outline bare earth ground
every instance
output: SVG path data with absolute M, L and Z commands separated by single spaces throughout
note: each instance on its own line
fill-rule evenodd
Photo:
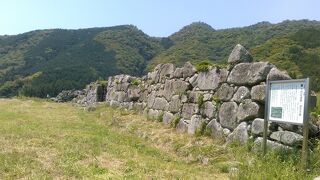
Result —
M 227 173 L 226 167 L 236 163 L 233 157 L 221 143 L 214 143 L 210 138 L 202 137 L 193 137 L 178 132 L 170 127 L 154 121 L 148 120 L 131 112 L 116 110 L 101 104 L 95 111 L 89 112 L 79 107 L 75 107 L 70 104 L 59 104 L 41 100 L 19 99 L 0 99 L 0 179 L 15 179 L 19 178 L 26 179 L 75 179 L 80 178 L 93 179 L 121 179 L 125 178 L 136 179 L 160 179 L 164 178 L 195 179 L 226 179 L 231 176 Z

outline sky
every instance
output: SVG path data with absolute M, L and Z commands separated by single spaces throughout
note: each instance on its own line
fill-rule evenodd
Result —
M 127 24 L 131 24 L 136 26 L 150 36 L 164 37 L 176 32 L 183 27 L 193 22 L 204 22 L 216 29 L 223 29 L 227 28 L 248 26 L 263 21 L 268 21 L 272 23 L 277 23 L 287 19 L 292 20 L 306 19 L 315 20 L 320 20 L 320 0 L 0 0 L 0 35 L 10 35 L 17 34 L 39 29 L 49 29 L 53 28 L 72 29 L 99 27 L 106 27 Z

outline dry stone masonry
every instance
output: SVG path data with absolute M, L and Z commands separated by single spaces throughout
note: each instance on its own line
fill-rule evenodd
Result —
M 224 139 L 227 142 L 237 141 L 243 144 L 248 142 L 250 138 L 254 141 L 254 146 L 257 147 L 261 144 L 261 139 L 263 127 L 265 92 L 266 80 L 273 80 L 290 79 L 289 75 L 285 72 L 281 71 L 271 64 L 267 62 L 253 62 L 253 59 L 247 50 L 238 43 L 233 50 L 228 60 L 229 65 L 228 68 L 211 67 L 207 71 L 201 72 L 197 71 L 193 65 L 188 62 L 182 67 L 176 67 L 172 64 L 158 64 L 153 71 L 142 77 L 134 77 L 127 75 L 118 75 L 109 77 L 107 85 L 103 92 L 99 93 L 96 86 L 91 90 L 88 88 L 87 93 L 88 98 L 84 101 L 99 101 L 104 100 L 112 106 L 122 107 L 130 109 L 135 109 L 140 111 L 150 118 L 156 119 L 166 124 L 171 124 L 179 130 L 191 134 L 202 132 L 208 132 L 214 138 Z M 269 135 L 268 146 L 272 148 L 289 148 L 300 143 L 302 139 L 301 132 L 298 126 L 269 123 Z M 319 131 L 319 127 L 311 124 L 311 136 L 316 136 Z M 100 94 L 98 98 L 92 98 L 93 94 Z

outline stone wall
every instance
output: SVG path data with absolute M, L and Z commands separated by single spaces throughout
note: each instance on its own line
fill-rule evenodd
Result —
M 86 88 L 81 91 L 83 93 L 81 93 L 75 98 L 72 101 L 78 104 L 86 106 L 90 106 L 98 102 L 104 102 L 106 97 L 106 86 L 105 82 L 93 82 L 86 86 Z
M 246 49 L 242 45 L 237 45 L 229 56 L 227 68 L 211 67 L 206 71 L 200 72 L 188 62 L 182 67 L 176 67 L 172 64 L 160 64 L 151 72 L 140 78 L 127 75 L 118 75 L 109 77 L 106 89 L 106 101 L 113 106 L 119 106 L 130 109 L 137 109 L 144 113 L 147 117 L 161 121 L 166 124 L 170 124 L 182 131 L 191 134 L 200 133 L 204 131 L 209 134 L 214 138 L 224 139 L 228 142 L 237 141 L 243 144 L 252 138 L 256 147 L 261 143 L 262 139 L 264 111 L 265 91 L 265 84 L 266 80 L 272 80 L 291 79 L 286 72 L 279 71 L 274 65 L 267 62 L 252 62 L 252 58 Z M 269 123 L 269 137 L 268 146 L 275 148 L 292 146 L 300 143 L 302 139 L 301 132 L 301 127 L 290 125 Z M 320 128 L 311 124 L 310 133 L 311 136 L 316 136 Z

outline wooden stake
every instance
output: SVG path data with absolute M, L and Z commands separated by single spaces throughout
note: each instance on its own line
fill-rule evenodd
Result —
M 267 81 L 267 84 L 265 88 L 265 93 L 266 91 L 265 96 L 266 96 L 265 99 L 265 103 L 264 124 L 263 137 L 262 146 L 263 156 L 265 156 L 267 152 L 267 141 L 268 125 L 268 108 L 269 104 L 268 100 L 270 85 L 269 81 Z
M 303 136 L 302 153 L 302 159 L 301 164 L 303 169 L 306 170 L 307 170 L 309 165 L 308 164 L 308 159 L 309 151 L 308 144 L 309 126 L 309 97 L 310 93 L 309 78 L 308 77 L 306 81 L 306 85 L 305 89 L 306 89 L 305 99 L 306 97 L 304 107 L 305 107 L 304 112 L 303 130 Z
M 307 121 L 303 126 L 303 137 L 302 154 L 302 168 L 305 170 L 309 169 L 308 168 L 308 154 L 309 156 L 308 141 L 309 128 L 309 124 Z
M 264 128 L 263 137 L 262 148 L 263 152 L 263 156 L 265 156 L 267 151 L 267 138 L 268 126 L 268 122 L 266 118 L 264 120 Z

